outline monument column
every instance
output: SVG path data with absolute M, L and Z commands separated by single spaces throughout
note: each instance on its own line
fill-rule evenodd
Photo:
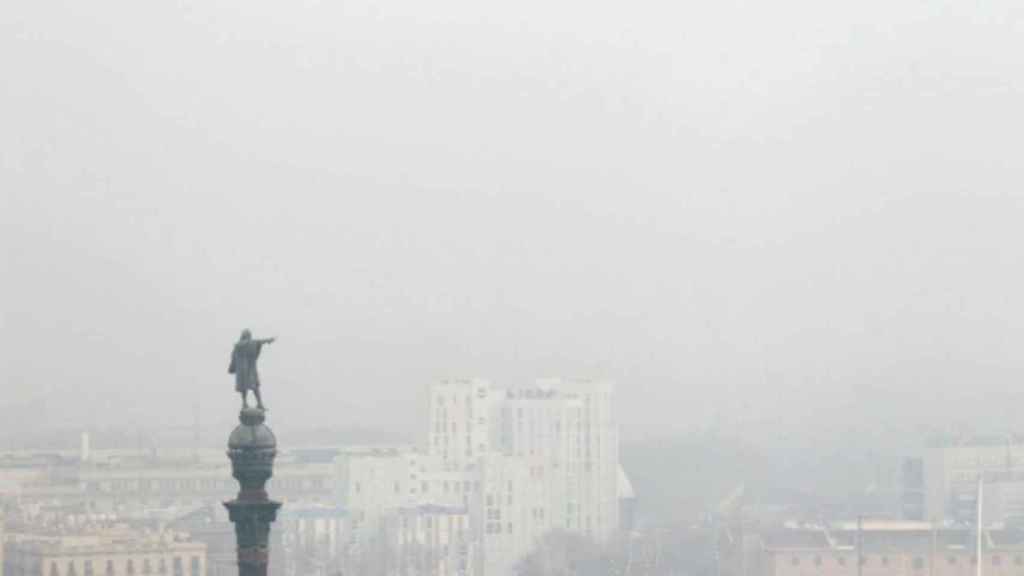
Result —
M 240 412 L 240 423 L 230 435 L 227 454 L 232 464 L 232 474 L 239 483 L 240 489 L 236 499 L 223 503 L 228 510 L 230 520 L 235 526 L 239 576 L 266 576 L 268 572 L 270 525 L 274 522 L 281 503 L 269 499 L 265 486 L 272 474 L 273 461 L 276 455 L 276 439 L 271 429 L 264 424 L 266 414 L 262 409 L 245 407 Z

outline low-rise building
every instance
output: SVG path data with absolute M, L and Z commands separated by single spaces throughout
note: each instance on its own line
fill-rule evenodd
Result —
M 201 461 L 146 458 L 137 456 L 104 460 L 101 453 L 96 453 L 89 462 L 55 465 L 20 478 L 16 495 L 23 503 L 58 501 L 65 505 L 82 505 L 85 509 L 100 512 L 114 511 L 127 504 L 154 507 L 161 507 L 176 503 L 194 503 L 199 505 L 226 500 L 238 491 L 238 485 L 231 475 L 230 464 L 218 453 L 215 459 Z M 268 485 L 276 497 L 287 502 L 295 500 L 330 502 L 334 496 L 336 465 L 332 462 L 310 462 L 284 455 L 280 460 Z
M 185 534 L 172 532 L 144 533 L 122 528 L 75 534 L 10 534 L 6 537 L 4 556 L 4 574 L 10 576 L 133 576 L 137 575 L 206 576 L 206 545 L 191 541 Z
M 751 545 L 734 548 L 734 554 L 747 553 L 742 557 L 724 553 L 720 572 L 724 576 L 972 576 L 977 573 L 977 532 L 968 528 L 946 528 L 923 522 L 865 522 L 859 531 L 855 521 L 823 527 L 764 530 L 747 540 Z M 987 576 L 1024 576 L 1024 530 L 990 529 L 982 532 L 981 558 L 983 573 Z

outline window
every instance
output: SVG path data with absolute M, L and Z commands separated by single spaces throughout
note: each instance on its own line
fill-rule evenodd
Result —
M 183 565 L 182 558 L 178 556 L 173 558 L 173 572 L 174 576 L 183 576 Z
M 125 573 L 129 576 L 133 576 L 135 573 L 135 569 L 134 564 L 132 559 L 128 559 L 126 563 Z
M 147 574 L 152 574 L 152 565 L 150 560 L 151 559 L 147 558 L 143 560 L 142 574 L 149 575 Z
M 200 576 L 201 569 L 200 558 L 196 556 L 192 556 L 190 560 L 190 576 Z
M 912 562 L 913 569 L 916 571 L 924 570 L 924 559 L 921 557 L 915 557 Z
M 59 576 L 59 572 L 58 570 L 57 563 L 55 562 L 51 562 L 49 575 L 52 576 Z
M 113 561 L 108 559 L 106 562 L 105 573 L 106 576 L 115 576 L 115 570 Z
M 91 559 L 84 561 L 84 569 L 83 571 L 85 576 L 93 576 L 94 573 L 93 568 L 93 563 Z
M 69 561 L 68 563 L 68 567 L 66 573 L 67 576 L 76 576 L 77 572 L 73 561 Z
M 948 556 L 947 559 L 947 563 L 950 565 L 955 565 L 957 562 L 957 558 L 954 556 Z
M 167 569 L 166 558 L 161 557 L 159 560 L 158 569 L 159 574 L 163 575 L 167 573 Z
M 845 566 L 846 564 L 846 557 L 842 556 L 838 556 L 836 559 L 838 564 L 841 566 Z
M 822 560 L 821 556 L 815 556 L 814 559 L 814 565 L 820 567 L 822 564 Z
M 1024 565 L 1024 555 L 1016 555 L 1015 560 L 1014 559 L 1015 565 L 1020 566 Z
M 881 562 L 883 566 L 888 566 L 889 562 L 889 561 L 888 557 L 884 556 L 881 558 Z
M 800 561 L 799 557 L 795 556 L 794 556 L 792 557 L 791 558 L 791 564 L 794 566 L 798 566 L 800 565 Z

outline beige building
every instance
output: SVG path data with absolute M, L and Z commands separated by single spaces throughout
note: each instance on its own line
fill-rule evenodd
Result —
M 746 538 L 746 554 L 740 555 L 738 546 L 723 550 L 721 576 L 975 576 L 977 572 L 976 533 L 968 529 L 937 528 L 925 522 L 865 522 L 859 538 L 855 522 L 823 528 L 784 529 L 764 531 Z M 1000 530 L 985 530 L 982 535 L 982 573 L 986 576 L 1024 576 L 1024 531 Z
M 58 534 L 11 534 L 7 536 L 4 548 L 4 574 L 8 576 L 135 576 L 156 575 L 179 576 L 206 576 L 206 545 L 190 541 L 184 534 L 170 532 L 143 534 L 126 529 L 115 529 L 79 535 Z

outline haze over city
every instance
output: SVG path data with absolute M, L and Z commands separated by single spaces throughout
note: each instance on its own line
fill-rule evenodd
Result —
M 1022 14 L 1018 3 L 695 3 L 521 2 L 500 6 L 466 2 L 179 3 L 155 6 L 116 1 L 83 4 L 14 2 L 0 16 L 3 80 L 0 188 L 4 189 L 4 421 L 15 426 L 189 423 L 196 401 L 213 414 L 230 414 L 225 347 L 244 326 L 282 338 L 264 363 L 275 379 L 276 419 L 411 428 L 411 398 L 440 376 L 482 376 L 513 386 L 547 375 L 597 376 L 618 382 L 622 421 L 630 432 L 668 433 L 724 421 L 832 426 L 892 420 L 942 428 L 944 419 L 1007 422 L 1020 395 L 1022 308 L 1020 167 Z
M 1010 1 L 708 2 L 313 0 L 178 0 L 174 2 L 8 0 L 0 12 L 0 576 L 681 576 L 1024 576 L 1024 225 L 1024 65 L 1024 3 Z

